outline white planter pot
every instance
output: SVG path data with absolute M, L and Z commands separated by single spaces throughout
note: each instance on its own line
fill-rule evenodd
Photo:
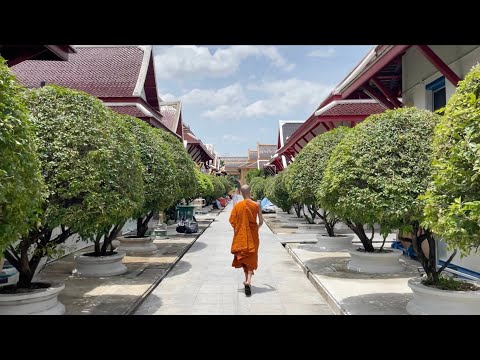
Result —
M 317 234 L 324 233 L 326 232 L 325 227 L 323 224 L 306 224 L 300 223 L 302 224 L 297 224 L 297 226 L 298 232 L 305 233 L 310 233 Z
M 384 253 L 375 253 L 353 250 L 349 250 L 351 257 L 351 259 L 348 264 L 347 268 L 354 271 L 365 273 L 396 273 L 404 270 L 404 265 L 399 261 L 403 253 L 401 250 L 395 249 L 387 249 L 392 252 Z
M 117 251 L 115 255 L 95 257 L 93 256 L 87 256 L 83 254 L 74 257 L 75 264 L 75 268 L 72 273 L 75 275 L 86 277 L 102 277 L 118 275 L 122 274 L 128 271 L 127 267 L 121 262 L 126 255 L 126 253 L 122 251 Z
M 480 291 L 451 291 L 438 289 L 421 284 L 421 278 L 416 278 L 408 280 L 408 286 L 413 290 L 413 299 L 409 301 L 406 307 L 409 314 L 416 315 L 480 315 Z
M 119 251 L 124 251 L 128 255 L 153 255 L 158 251 L 157 246 L 153 242 L 156 238 L 153 236 L 148 236 L 137 238 L 139 237 L 129 237 L 121 236 L 116 238 L 120 242 L 120 246 L 116 249 Z
M 61 315 L 65 314 L 65 306 L 58 301 L 58 294 L 65 288 L 65 284 L 52 284 L 49 288 L 32 290 L 31 292 L 18 294 L 0 294 L 0 315 Z
M 314 246 L 317 249 L 323 251 L 344 251 L 353 250 L 352 245 L 352 241 L 354 237 L 353 235 L 344 234 L 342 235 L 336 235 L 332 237 L 327 234 L 318 234 L 316 237 L 318 241 Z

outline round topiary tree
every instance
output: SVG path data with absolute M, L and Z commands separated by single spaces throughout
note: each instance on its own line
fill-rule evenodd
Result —
M 176 181 L 178 185 L 175 199 L 177 202 L 183 198 L 187 199 L 187 203 L 197 195 L 197 188 L 196 165 L 186 150 L 181 141 L 172 134 L 160 129 L 155 130 L 159 133 L 165 143 L 166 143 L 172 158 L 176 171 Z
M 41 164 L 41 170 L 46 188 L 46 195 L 36 214 L 36 220 L 30 224 L 29 234 L 22 237 L 19 245 L 14 249 L 7 250 L 5 254 L 10 263 L 19 271 L 20 277 L 17 287 L 22 288 L 29 288 L 36 269 L 42 258 L 47 255 L 52 256 L 62 251 L 61 246 L 70 236 L 76 232 L 90 236 L 106 230 L 109 224 L 121 222 L 122 215 L 128 218 L 143 200 L 142 168 L 134 139 L 127 129 L 113 120 L 112 112 L 105 107 L 101 101 L 86 93 L 55 86 L 46 86 L 39 89 L 27 91 L 25 96 L 35 130 L 35 139 Z M 96 251 L 100 254 L 100 246 L 96 247 Z
M 263 170 L 261 169 L 254 169 L 249 171 L 248 171 L 246 175 L 246 183 L 249 185 L 251 185 L 252 180 L 258 177 L 264 178 L 265 176 L 265 174 Z
M 258 200 L 262 200 L 265 196 L 265 186 L 267 182 L 266 178 L 260 177 L 254 177 L 249 184 L 251 188 L 251 195 L 253 199 Z
M 272 180 L 268 180 L 265 190 L 265 194 L 268 199 L 275 205 L 283 210 L 283 211 L 288 212 L 292 208 L 293 202 L 286 188 L 284 180 L 285 176 L 285 172 L 281 172 L 270 179 Z
M 152 127 L 143 121 L 130 116 L 122 115 L 121 116 L 134 136 L 139 148 L 141 161 L 144 167 L 143 175 L 144 195 L 145 200 L 143 206 L 139 208 L 135 215 L 137 222 L 137 237 L 144 237 L 148 229 L 148 223 L 157 211 L 162 211 L 172 205 L 180 192 L 176 180 L 182 178 L 183 172 L 179 175 L 171 154 L 171 150 L 180 152 L 179 148 L 171 149 L 171 143 L 166 143 L 163 139 L 168 137 L 162 134 L 163 131 Z M 188 184 L 187 192 L 192 190 L 192 185 Z M 187 177 L 191 174 L 187 168 Z M 181 153 L 176 157 L 181 158 Z M 182 145 L 177 141 L 180 146 Z
M 309 223 L 313 223 L 316 215 L 324 221 L 326 231 L 330 236 L 334 237 L 334 226 L 339 221 L 338 217 L 324 209 L 321 214 L 318 210 L 322 205 L 316 194 L 317 188 L 321 182 L 331 154 L 347 132 L 349 128 L 342 126 L 325 133 L 318 135 L 305 146 L 296 157 L 294 163 L 287 168 L 286 177 L 286 181 L 287 189 L 293 199 L 300 203 L 306 205 L 311 217 L 305 216 Z
M 26 233 L 33 217 L 34 212 L 40 201 L 43 184 L 40 174 L 40 163 L 35 149 L 32 125 L 28 117 L 28 112 L 23 100 L 19 94 L 22 89 L 6 65 L 4 59 L 0 57 L 0 259 L 3 259 L 3 251 L 12 243 L 18 240 L 20 236 Z
M 433 165 L 431 181 L 424 197 L 425 203 L 425 218 L 423 224 L 442 237 L 450 249 L 454 249 L 453 258 L 458 248 L 463 256 L 467 255 L 473 250 L 480 246 L 480 117 L 480 65 L 476 65 L 467 75 L 464 80 L 459 82 L 457 90 L 446 105 L 445 112 L 434 131 L 433 150 Z
M 222 183 L 225 189 L 225 194 L 227 194 L 236 187 L 232 184 L 226 176 L 217 176 L 217 177 Z
M 197 190 L 195 196 L 197 197 L 208 198 L 212 196 L 213 196 L 214 188 L 212 181 L 210 176 L 204 174 L 199 170 L 195 167 L 194 174 L 195 172 L 196 182 L 196 186 Z
M 96 203 L 90 212 L 91 220 L 89 226 L 77 231 L 84 240 L 89 238 L 94 241 L 95 249 L 93 254 L 87 254 L 94 256 L 105 256 L 113 254 L 112 240 L 117 236 L 120 229 L 119 224 L 123 224 L 128 220 L 145 211 L 145 198 L 150 195 L 146 193 L 143 180 L 146 169 L 143 165 L 140 153 L 140 146 L 125 120 L 125 117 L 107 108 L 107 119 L 111 132 L 105 142 L 105 152 L 100 152 L 96 154 L 98 162 L 103 165 L 100 170 L 98 179 L 101 185 L 98 190 L 97 199 L 102 201 L 100 208 Z M 110 245 L 110 253 L 106 252 Z M 100 247 L 102 237 L 104 241 Z
M 214 200 L 219 198 L 225 195 L 226 191 L 224 186 L 222 182 L 219 178 L 218 176 L 212 175 L 206 175 L 209 176 L 214 188 L 214 190 L 212 194 L 211 195 L 213 199 Z
M 366 120 L 350 130 L 332 152 L 317 194 L 321 202 L 325 207 L 341 217 L 345 223 L 358 235 L 366 252 L 374 252 L 373 242 L 374 223 L 380 224 L 384 242 L 387 235 L 394 229 L 411 227 L 413 222 L 419 219 L 421 207 L 416 198 L 425 191 L 430 172 L 430 163 L 431 139 L 437 116 L 429 111 L 412 108 L 401 108 L 369 116 Z M 372 236 L 367 238 L 364 229 L 364 223 L 372 229 Z

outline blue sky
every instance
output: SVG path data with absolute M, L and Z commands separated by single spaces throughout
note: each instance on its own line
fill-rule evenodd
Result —
M 247 156 L 247 148 L 256 149 L 256 143 L 277 144 L 278 120 L 289 120 L 304 121 L 330 92 L 370 50 L 373 45 L 313 46 L 252 46 L 248 45 L 236 46 L 199 46 L 155 46 L 154 50 L 157 84 L 160 95 L 164 101 L 181 100 L 183 120 L 204 143 L 212 143 L 219 154 L 227 156 Z

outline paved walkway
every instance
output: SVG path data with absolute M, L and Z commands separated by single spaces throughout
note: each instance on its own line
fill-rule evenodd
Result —
M 288 314 L 333 315 L 332 311 L 298 266 L 264 223 L 260 231 L 259 267 L 252 280 L 252 296 L 247 298 L 244 293 L 243 283 L 244 277 L 242 270 L 231 267 L 233 256 L 230 252 L 233 231 L 228 220 L 233 205 L 229 204 L 210 226 L 198 239 L 170 273 L 148 297 L 137 311 L 136 315 L 191 314 Z

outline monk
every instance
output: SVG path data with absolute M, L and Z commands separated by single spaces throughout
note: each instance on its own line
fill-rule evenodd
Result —
M 252 276 L 257 268 L 258 262 L 259 234 L 258 233 L 259 229 L 263 224 L 263 217 L 259 205 L 251 199 L 250 188 L 248 185 L 243 185 L 240 190 L 243 196 L 244 200 L 237 203 L 232 210 L 229 221 L 234 229 L 234 235 L 231 247 L 231 252 L 234 256 L 232 266 L 236 268 L 243 268 L 245 275 L 244 287 L 246 296 L 251 296 L 251 282 Z M 255 222 L 258 215 L 259 223 Z

